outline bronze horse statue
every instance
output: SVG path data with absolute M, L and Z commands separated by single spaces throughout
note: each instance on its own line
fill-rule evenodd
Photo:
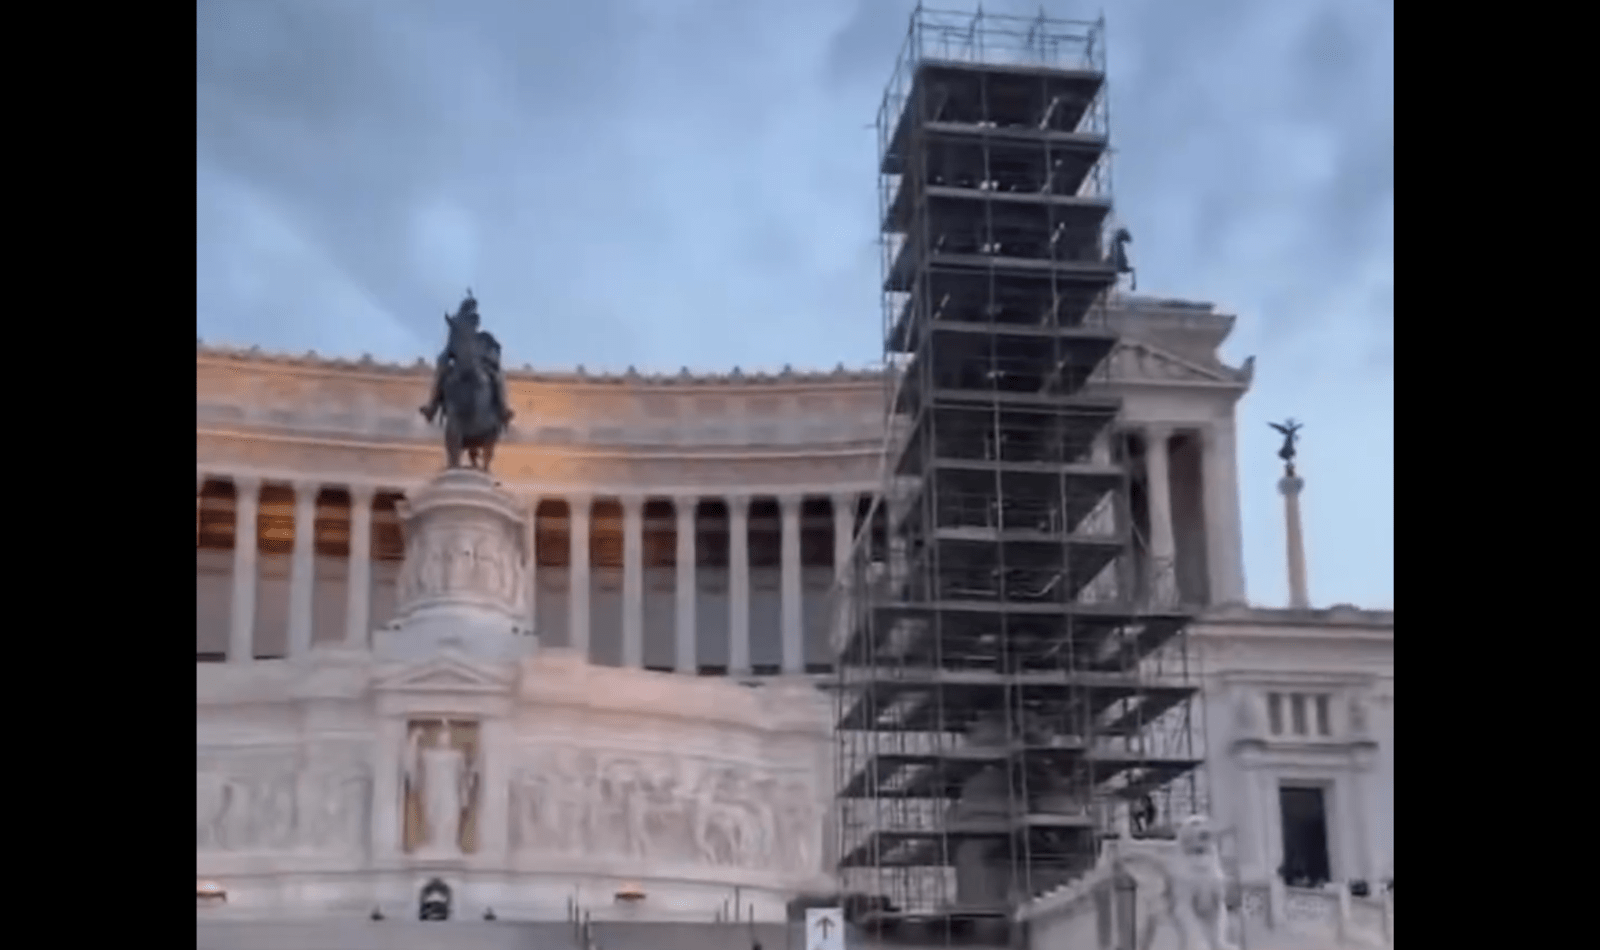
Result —
M 512 416 L 507 406 L 499 362 L 499 347 L 493 336 L 479 329 L 477 306 L 470 292 L 454 316 L 444 316 L 449 329 L 447 346 L 437 362 L 433 397 L 421 413 L 431 422 L 442 409 L 448 468 L 460 468 L 462 455 L 467 454 L 469 468 L 488 471 L 497 444 Z

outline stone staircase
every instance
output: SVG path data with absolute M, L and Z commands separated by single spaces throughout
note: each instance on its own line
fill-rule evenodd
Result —
M 555 922 L 545 923 L 458 921 L 447 922 L 342 920 L 294 922 L 197 920 L 196 950 L 577 950 L 571 924 Z
M 585 947 L 575 936 L 572 923 L 552 922 L 539 923 L 456 921 L 437 923 L 392 920 L 380 921 L 353 920 L 297 922 L 198 920 L 196 950 L 750 950 L 756 942 L 764 950 L 799 950 L 805 946 L 803 923 L 761 924 L 594 921 L 590 926 L 591 945 Z M 930 946 L 899 942 L 878 944 L 850 928 L 846 945 L 852 950 L 936 950 Z

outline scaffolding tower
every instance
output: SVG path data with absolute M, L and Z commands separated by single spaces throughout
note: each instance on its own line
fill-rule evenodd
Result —
M 1179 602 L 1171 565 L 1151 562 L 1132 516 L 1128 447 L 1115 435 L 1121 401 L 1094 387 L 1118 338 L 1105 312 L 1123 270 L 1112 217 L 1102 22 L 942 13 L 918 8 L 879 113 L 881 227 L 884 233 L 884 334 L 889 392 L 885 484 L 842 572 L 836 734 L 838 793 L 836 856 L 848 914 L 881 941 L 901 936 L 927 943 L 1008 942 L 1018 905 L 1089 870 L 1105 837 L 1145 823 L 1153 806 L 1161 824 L 1202 809 L 1197 684 L 1184 643 L 1189 614 Z

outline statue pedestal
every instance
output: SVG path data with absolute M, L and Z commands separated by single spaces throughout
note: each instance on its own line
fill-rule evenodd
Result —
M 532 653 L 538 644 L 527 618 L 527 562 L 525 515 L 517 500 L 498 489 L 490 475 L 477 470 L 454 469 L 443 472 L 398 507 L 406 538 L 405 561 L 397 584 L 398 604 L 395 620 L 374 635 L 374 648 L 380 660 L 410 661 L 432 656 L 449 647 L 484 660 L 515 660 Z

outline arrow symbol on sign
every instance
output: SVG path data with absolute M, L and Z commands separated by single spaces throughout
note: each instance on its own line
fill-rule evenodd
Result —
M 830 934 L 830 928 L 836 925 L 835 921 L 829 917 L 819 917 L 816 923 L 816 927 L 821 933 L 825 940 Z

